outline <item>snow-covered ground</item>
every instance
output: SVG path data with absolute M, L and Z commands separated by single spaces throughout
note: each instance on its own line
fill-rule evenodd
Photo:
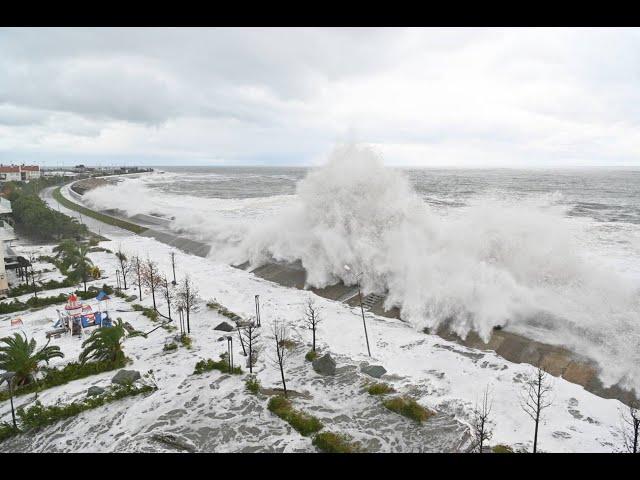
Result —
M 260 342 L 263 349 L 256 372 L 264 388 L 281 388 L 279 372 L 273 363 L 272 321 L 279 319 L 287 322 L 293 338 L 299 343 L 287 365 L 287 388 L 309 394 L 293 400 L 294 406 L 320 417 L 327 430 L 349 434 L 369 451 L 462 451 L 470 444 L 466 425 L 474 406 L 488 385 L 493 401 L 494 434 L 491 444 L 506 444 L 519 448 L 531 449 L 534 425 L 519 405 L 525 379 L 532 371 L 531 365 L 510 363 L 491 352 L 470 349 L 417 331 L 400 321 L 366 314 L 373 359 L 367 356 L 359 309 L 318 297 L 313 297 L 323 311 L 317 339 L 323 352 L 330 352 L 339 365 L 336 377 L 320 377 L 304 359 L 312 337 L 303 324 L 304 305 L 311 293 L 280 286 L 224 264 L 177 251 L 177 275 L 180 280 L 187 272 L 198 287 L 202 300 L 191 320 L 193 348 L 167 352 L 162 350 L 167 338 L 176 335 L 159 328 L 147 338 L 136 337 L 125 340 L 124 351 L 134 362 L 128 368 L 153 373 L 159 389 L 146 397 L 127 398 L 59 423 L 34 434 L 20 436 L 0 444 L 1 451 L 175 451 L 177 447 L 158 441 L 159 436 L 172 435 L 184 449 L 200 451 L 315 451 L 310 439 L 302 436 L 266 409 L 267 396 L 253 396 L 245 391 L 244 376 L 230 376 L 217 371 L 191 376 L 196 361 L 207 358 L 217 359 L 227 348 L 227 341 L 218 341 L 224 333 L 213 329 L 225 318 L 207 308 L 205 302 L 212 298 L 247 319 L 254 314 L 254 295 L 260 294 L 262 324 Z M 618 450 L 622 443 L 618 432 L 621 404 L 618 400 L 602 399 L 563 379 L 553 378 L 553 405 L 545 410 L 538 445 L 543 452 L 608 452 Z M 400 393 L 411 394 L 421 404 L 439 413 L 421 425 L 384 409 L 380 399 L 368 395 L 363 387 L 371 379 L 358 370 L 362 362 L 381 364 L 389 371 L 384 379 Z M 152 258 L 170 278 L 170 248 L 154 239 L 131 235 L 123 235 L 99 245 L 115 252 L 120 244 L 126 254 Z M 44 391 L 39 396 L 44 405 L 82 398 L 90 385 L 109 385 L 113 371 Z M 55 305 L 36 312 L 21 314 L 25 332 L 44 345 L 46 331 L 57 317 Z M 114 296 L 109 305 L 112 317 L 119 317 L 145 332 L 157 325 L 131 308 L 130 304 Z M 67 356 L 53 364 L 75 360 L 81 349 L 81 339 L 66 337 L 53 340 Z M 91 253 L 91 259 L 108 275 L 114 275 L 118 265 L 113 253 Z M 246 370 L 241 345 L 234 334 L 234 362 Z M 0 322 L 0 337 L 14 333 L 8 318 Z M 10 419 L 9 403 L 4 401 L 0 409 L 3 420 Z M 17 405 L 33 402 L 33 394 L 17 398 Z M 151 296 L 143 292 L 143 304 L 151 305 Z M 157 300 L 161 312 L 166 312 L 162 300 Z M 128 294 L 137 294 L 137 290 L 130 286 Z

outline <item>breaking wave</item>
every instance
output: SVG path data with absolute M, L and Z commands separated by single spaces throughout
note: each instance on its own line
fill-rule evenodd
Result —
M 445 323 L 462 338 L 474 330 L 487 341 L 493 328 L 499 325 L 544 342 L 564 345 L 597 361 L 602 368 L 601 379 L 607 385 L 619 382 L 623 387 L 640 389 L 640 295 L 633 282 L 576 243 L 575 223 L 570 225 L 566 218 L 568 206 L 559 206 L 552 198 L 511 201 L 485 196 L 444 211 L 435 209 L 419 197 L 402 172 L 385 167 L 376 152 L 366 146 L 344 145 L 335 148 L 326 165 L 309 172 L 297 185 L 296 195 L 252 199 L 228 200 L 162 194 L 143 189 L 132 180 L 116 187 L 103 187 L 87 194 L 88 201 L 103 205 L 107 195 L 111 205 L 116 192 L 128 213 L 161 211 L 173 219 L 172 228 L 212 242 L 215 258 L 237 263 L 248 260 L 255 266 L 274 260 L 288 262 L 300 261 L 306 270 L 308 285 L 320 288 L 340 281 L 355 284 L 354 272 L 362 272 L 363 292 L 387 293 L 386 308 L 399 307 L 403 318 L 418 328 L 437 328 Z M 345 271 L 344 264 L 351 265 L 352 272 Z

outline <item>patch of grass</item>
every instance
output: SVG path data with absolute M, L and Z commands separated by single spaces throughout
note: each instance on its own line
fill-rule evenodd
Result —
M 383 405 L 388 409 L 401 415 L 419 422 L 425 421 L 434 414 L 420 405 L 413 399 L 409 397 L 396 397 L 394 398 L 383 401 Z
M 359 444 L 352 442 L 348 436 L 329 432 L 320 432 L 313 439 L 312 444 L 317 447 L 321 451 L 327 453 L 356 453 L 361 451 Z
M 133 310 L 142 312 L 142 314 L 148 318 L 153 321 L 157 320 L 159 315 L 157 311 L 156 311 L 152 308 L 145 307 L 139 304 L 133 304 L 132 307 Z
M 227 318 L 234 321 L 238 321 L 242 319 L 239 315 L 229 310 L 224 306 L 219 303 L 214 299 L 213 299 L 206 303 L 208 308 L 212 309 L 216 311 Z
M 370 395 L 382 395 L 394 392 L 396 391 L 389 385 L 385 383 L 374 383 L 369 386 L 367 390 Z
M 297 410 L 293 409 L 290 401 L 284 397 L 277 395 L 279 396 L 272 397 L 268 403 L 268 409 L 279 417 L 286 421 L 297 431 L 304 436 L 308 436 L 321 430 L 323 426 L 319 419 L 313 416 Z
M 512 448 L 507 445 L 499 444 L 491 448 L 493 452 L 494 453 L 514 453 Z
M 260 381 L 253 375 L 248 377 L 245 383 L 246 387 L 247 390 L 256 396 L 259 392 L 260 388 Z
M 229 373 L 229 363 L 224 359 L 217 361 L 210 359 L 197 361 L 193 374 L 199 374 L 214 370 L 218 370 L 224 373 Z M 231 373 L 234 374 L 242 374 L 242 370 L 240 366 L 235 366 Z
M 177 350 L 178 346 L 176 343 L 168 343 L 170 344 L 165 344 L 163 348 L 164 351 L 173 351 Z
M 314 360 L 318 357 L 318 353 L 315 351 L 311 350 L 305 355 L 305 359 L 310 362 Z
M 94 211 L 69 200 L 61 194 L 59 186 L 58 188 L 54 189 L 52 193 L 53 197 L 61 204 L 67 208 L 82 213 L 82 214 L 96 219 L 104 223 L 111 225 L 140 234 L 147 229 L 135 224 L 103 214 Z
M 192 339 L 188 335 L 184 335 L 181 337 L 181 341 L 182 345 L 189 349 L 192 347 Z

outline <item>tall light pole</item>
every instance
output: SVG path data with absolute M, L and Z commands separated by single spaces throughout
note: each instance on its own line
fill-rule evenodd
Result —
M 361 311 L 363 322 L 365 337 L 367 346 L 368 354 L 371 358 L 371 355 L 369 343 L 367 330 L 365 316 L 363 307 L 361 291 L 360 284 L 360 277 L 362 276 L 362 272 L 356 275 L 356 279 L 358 288 L 358 294 Z M 351 268 L 347 265 L 344 265 L 344 269 L 348 272 L 351 272 Z
M 259 327 L 261 326 L 260 317 L 259 299 L 259 295 L 255 295 L 255 299 L 256 317 L 256 326 Z
M 233 340 L 232 336 L 227 336 L 228 345 L 229 373 L 233 373 L 233 345 L 232 347 Z
M 9 387 L 10 397 L 10 403 L 11 407 L 12 419 L 14 429 L 17 429 L 17 425 L 15 415 L 13 399 L 13 379 L 16 373 L 12 372 L 6 372 L 1 375 L 0 382 L 7 381 Z

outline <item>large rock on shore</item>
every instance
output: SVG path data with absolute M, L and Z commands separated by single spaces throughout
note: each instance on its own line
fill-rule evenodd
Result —
M 218 330 L 228 332 L 234 331 L 236 329 L 235 328 L 226 322 L 222 321 L 224 322 L 222 322 L 214 328 L 214 330 Z
M 318 373 L 322 375 L 334 375 L 336 370 L 336 363 L 334 359 L 328 353 L 323 356 L 314 360 L 312 363 L 313 369 Z
M 97 386 L 91 386 L 87 391 L 87 396 L 96 396 L 101 395 L 105 393 L 105 389 L 101 387 Z
M 129 385 L 142 377 L 139 371 L 131 370 L 124 370 L 124 369 L 117 372 L 116 374 L 112 379 L 112 383 L 123 385 Z
M 381 378 L 387 371 L 383 366 L 379 365 L 373 365 L 365 364 L 360 367 L 360 371 L 374 378 Z

